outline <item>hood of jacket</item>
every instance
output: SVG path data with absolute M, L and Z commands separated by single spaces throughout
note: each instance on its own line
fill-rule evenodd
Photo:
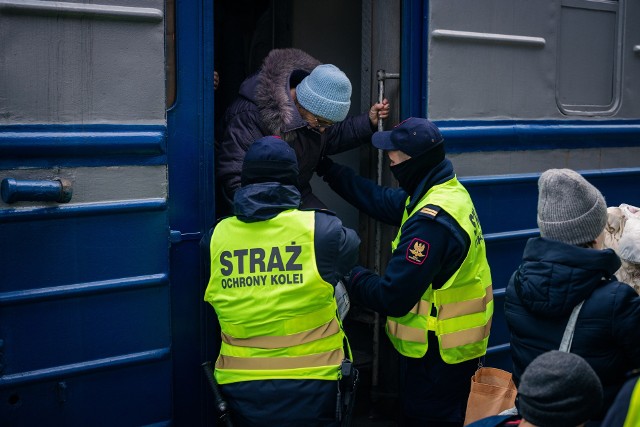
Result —
M 523 260 L 513 276 L 513 285 L 523 305 L 531 312 L 548 317 L 558 317 L 565 316 L 579 303 L 588 297 L 596 287 L 609 280 L 620 266 L 620 260 L 612 249 L 600 250 L 579 247 L 539 237 L 530 239 L 527 243 L 524 251 Z
M 254 102 L 258 109 L 261 120 L 265 127 L 266 134 L 278 135 L 290 143 L 289 134 L 298 129 L 307 125 L 306 121 L 301 117 L 290 94 L 292 76 L 295 85 L 310 73 L 320 62 L 301 50 L 292 48 L 272 50 L 265 59 L 259 73 L 253 78 L 245 82 L 241 88 L 241 94 Z
M 252 222 L 266 220 L 274 217 L 283 211 L 298 208 L 301 202 L 301 195 L 299 191 L 295 186 L 289 185 L 285 185 L 275 182 L 267 182 L 265 183 L 258 183 L 245 186 L 238 189 L 234 195 L 234 215 L 244 222 Z

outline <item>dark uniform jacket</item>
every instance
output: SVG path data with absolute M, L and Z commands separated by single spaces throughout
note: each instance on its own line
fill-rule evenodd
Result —
M 234 426 L 335 426 L 337 385 L 335 381 L 307 380 L 263 380 L 232 383 L 221 386 L 222 392 L 228 401 L 232 415 Z M 316 211 L 315 216 L 315 252 L 318 271 L 323 279 L 335 286 L 338 280 L 347 274 L 357 261 L 360 241 L 355 231 L 344 227 L 339 219 L 329 211 Z M 300 193 L 295 187 L 273 183 L 259 183 L 243 187 L 236 191 L 234 203 L 235 214 L 240 220 L 248 222 L 261 221 L 272 218 L 282 211 L 295 208 L 300 204 Z
M 384 276 L 380 276 L 359 266 L 353 271 L 348 291 L 352 301 L 361 303 L 383 315 L 401 317 L 410 311 L 432 282 L 434 290 L 440 288 L 460 266 L 466 255 L 470 243 L 467 235 L 452 217 L 442 210 L 435 219 L 421 213 L 415 214 L 405 222 L 399 244 L 386 267 Z M 356 207 L 370 216 L 389 225 L 400 226 L 408 194 L 401 188 L 380 187 L 372 181 L 359 176 L 350 168 L 335 164 L 324 175 L 324 180 L 328 182 L 331 188 Z M 450 160 L 444 160 L 423 179 L 411 199 L 417 203 L 428 189 L 455 177 Z M 430 249 L 427 259 L 420 265 L 406 260 L 407 248 L 416 236 L 430 243 Z
M 297 49 L 275 49 L 265 58 L 262 68 L 257 74 L 246 79 L 240 87 L 239 96 L 228 108 L 223 119 L 222 137 L 215 143 L 216 163 L 216 176 L 226 199 L 218 202 L 226 203 L 228 207 L 222 211 L 229 215 L 233 195 L 240 186 L 240 174 L 245 153 L 253 142 L 264 136 L 274 135 L 279 136 L 290 144 L 296 153 L 300 172 L 298 185 L 303 197 L 303 207 L 324 207 L 324 205 L 312 195 L 309 182 L 322 155 L 339 153 L 356 147 L 369 141 L 374 130 L 366 113 L 353 117 L 348 117 L 343 121 L 327 129 L 323 134 L 308 128 L 308 124 L 300 115 L 290 94 L 290 89 L 294 87 L 320 63 L 316 59 Z
M 353 268 L 347 286 L 352 303 L 361 304 L 376 311 L 382 315 L 400 317 L 409 312 L 432 283 L 434 289 L 441 288 L 462 263 L 470 245 L 468 236 L 456 221 L 443 209 L 435 217 L 420 213 L 414 214 L 403 224 L 401 238 L 382 275 L 361 267 Z M 463 422 L 469 389 L 470 379 L 477 367 L 477 360 L 472 360 L 456 364 L 446 364 L 441 358 L 435 334 L 429 332 L 428 341 L 429 348 L 424 358 L 416 359 L 400 356 L 401 365 L 400 386 L 403 396 L 403 415 L 407 420 L 423 425 L 433 422 Z M 382 187 L 370 180 L 355 174 L 353 170 L 345 166 L 333 164 L 323 174 L 323 179 L 343 198 L 373 218 L 393 226 L 400 226 L 408 193 L 400 188 Z M 417 203 L 432 186 L 448 181 L 455 176 L 451 162 L 447 158 L 427 173 L 412 196 L 413 203 Z M 421 265 L 406 260 L 407 250 L 415 236 L 431 244 L 428 256 Z
M 640 296 L 628 285 L 617 281 L 613 275 L 620 265 L 617 255 L 611 250 L 598 250 L 578 247 L 543 238 L 533 238 L 528 241 L 524 251 L 522 263 L 513 275 L 506 289 L 505 306 L 506 321 L 509 329 L 515 381 L 517 385 L 524 370 L 535 357 L 550 350 L 558 349 L 570 315 L 574 307 L 584 300 L 575 329 L 571 352 L 582 356 L 600 377 L 604 391 L 604 414 L 625 380 L 625 373 L 640 366 Z

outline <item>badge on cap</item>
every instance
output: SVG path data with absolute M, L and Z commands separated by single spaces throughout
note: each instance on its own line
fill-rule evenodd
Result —
M 420 265 L 427 259 L 430 247 L 429 243 L 417 238 L 414 238 L 409 245 L 407 249 L 406 258 L 409 262 Z

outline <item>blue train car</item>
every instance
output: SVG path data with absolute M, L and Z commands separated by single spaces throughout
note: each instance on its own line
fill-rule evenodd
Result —
M 199 250 L 199 241 L 215 221 L 214 141 L 217 121 L 242 81 L 272 48 L 297 47 L 344 70 L 353 82 L 352 113 L 364 112 L 380 95 L 391 99 L 393 114 L 386 127 L 408 116 L 430 117 L 441 127 L 450 159 L 474 198 L 483 227 L 493 274 L 496 308 L 487 363 L 509 369 L 508 336 L 501 307 L 504 288 L 528 238 L 536 235 L 536 182 L 540 172 L 552 167 L 575 168 L 603 191 L 609 205 L 640 203 L 640 71 L 640 5 L 628 0 L 555 0 L 541 3 L 522 0 L 366 0 L 317 2 L 309 0 L 219 1 L 131 0 L 88 1 L 0 0 L 0 425 L 131 426 L 203 426 L 216 424 L 211 395 L 199 364 L 214 358 L 218 340 L 212 310 L 202 302 L 208 267 Z M 365 378 L 360 411 L 379 409 L 396 397 L 392 354 L 384 337 L 383 322 L 375 313 L 354 309 L 346 326 Z M 336 197 L 320 180 L 313 180 L 314 190 L 363 238 L 362 263 L 382 271 L 394 230 L 379 226 Z M 385 184 L 394 184 L 379 153 L 367 146 L 336 159 Z M 213 90 L 214 69 L 221 75 L 220 88 Z
M 179 6 L 165 0 L 69 2 L 1 0 L 0 7 L 0 179 L 3 190 L 0 205 L 0 387 L 0 424 L 6 426 L 64 425 L 81 426 L 204 425 L 200 362 L 204 359 L 203 283 L 198 246 L 199 234 L 213 222 L 212 166 L 213 114 L 213 3 L 196 1 Z

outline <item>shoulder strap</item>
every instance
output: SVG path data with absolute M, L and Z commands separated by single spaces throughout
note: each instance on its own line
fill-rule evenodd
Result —
M 579 313 L 584 302 L 584 300 L 575 306 L 571 314 L 563 336 L 559 349 L 559 351 L 570 352 L 571 347 L 576 324 Z
M 441 211 L 441 207 L 432 204 L 428 204 L 423 207 L 417 212 L 417 215 L 425 217 L 431 219 L 435 219 L 439 212 Z

